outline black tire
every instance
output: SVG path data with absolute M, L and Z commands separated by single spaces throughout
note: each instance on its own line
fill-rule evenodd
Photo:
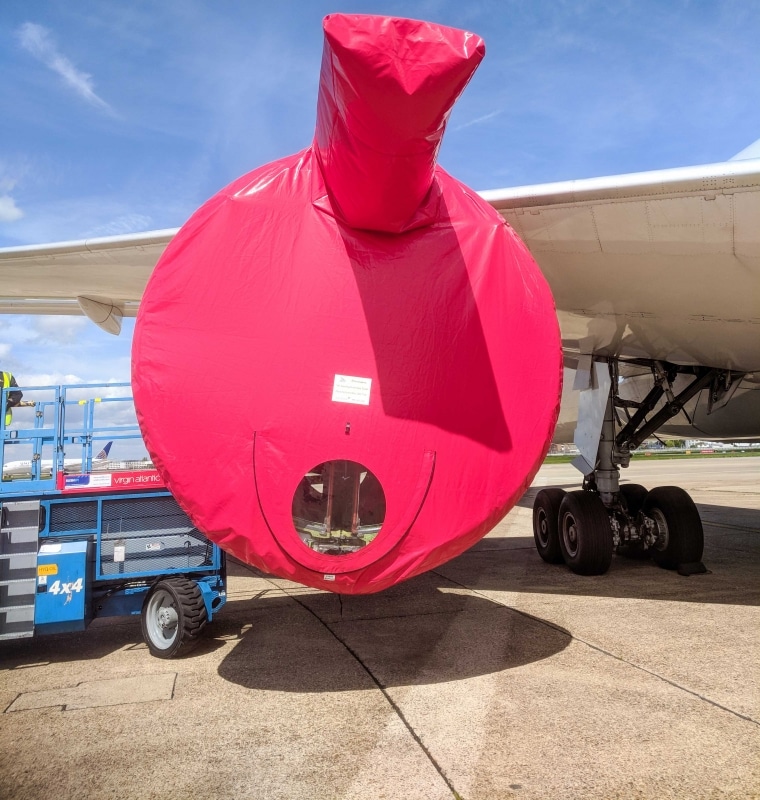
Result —
M 545 488 L 538 493 L 535 499 L 533 509 L 533 530 L 536 549 L 543 560 L 551 564 L 557 564 L 562 563 L 563 557 L 559 541 L 558 529 L 559 509 L 566 492 L 558 488 Z
M 613 552 L 613 539 L 607 511 L 598 496 L 588 491 L 575 491 L 567 493 L 561 503 L 559 515 L 559 539 L 563 558 L 572 571 L 581 575 L 603 575 L 609 568 Z
M 676 569 L 682 564 L 691 564 L 701 561 L 704 547 L 704 537 L 702 524 L 697 508 L 690 496 L 681 487 L 665 486 L 655 488 L 648 494 L 642 510 L 644 514 L 655 521 L 658 539 L 651 549 L 652 559 L 665 569 Z
M 649 491 L 644 486 L 637 484 L 621 484 L 619 488 L 621 502 L 631 519 L 635 520 L 642 508 Z M 620 545 L 617 549 L 617 554 L 625 558 L 637 560 L 648 560 L 651 554 L 649 550 L 644 548 L 640 540 Z
M 172 658 L 181 652 L 186 653 L 197 643 L 199 635 L 207 623 L 207 612 L 200 589 L 194 581 L 181 577 L 160 580 L 149 591 L 144 601 L 141 616 L 143 637 L 152 655 L 164 659 Z
M 648 494 L 648 490 L 644 486 L 637 484 L 621 484 L 619 487 L 619 492 L 630 517 L 635 518 L 642 508 Z

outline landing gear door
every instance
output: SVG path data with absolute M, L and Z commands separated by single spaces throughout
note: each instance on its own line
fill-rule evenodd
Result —
M 611 378 L 608 365 L 604 362 L 595 361 L 592 365 L 590 385 L 580 392 L 578 412 L 578 421 L 573 441 L 580 451 L 580 456 L 573 461 L 573 465 L 585 475 L 593 472 L 596 461 L 598 449 L 607 402 L 611 385 Z

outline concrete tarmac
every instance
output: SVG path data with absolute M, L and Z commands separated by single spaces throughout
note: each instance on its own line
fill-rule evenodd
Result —
M 622 477 L 646 485 L 680 485 L 692 494 L 705 524 L 707 574 L 684 577 L 646 562 L 615 558 L 606 576 L 583 577 L 544 563 L 533 549 L 531 503 L 541 485 L 578 486 L 578 475 L 570 465 L 544 466 L 524 499 L 487 538 L 456 560 L 377 596 L 339 598 L 231 565 L 229 602 L 189 657 L 168 661 L 152 658 L 141 638 L 139 618 L 96 620 L 86 632 L 2 643 L 0 656 L 0 798 L 283 799 L 504 800 L 508 798 L 760 798 L 760 457 L 636 462 Z

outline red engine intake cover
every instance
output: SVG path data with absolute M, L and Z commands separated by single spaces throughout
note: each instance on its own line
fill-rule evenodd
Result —
M 449 560 L 483 537 L 521 497 L 546 454 L 558 412 L 562 376 L 559 334 L 551 293 L 530 254 L 496 211 L 434 163 L 449 111 L 484 54 L 483 42 L 473 34 L 418 21 L 380 17 L 334 15 L 327 18 L 314 146 L 241 177 L 202 206 L 173 239 L 154 271 L 140 307 L 133 349 L 133 384 L 137 412 L 147 447 L 168 487 L 199 528 L 231 554 L 269 573 L 344 594 L 378 591 Z

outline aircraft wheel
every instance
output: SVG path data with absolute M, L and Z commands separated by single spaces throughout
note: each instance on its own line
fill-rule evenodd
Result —
M 207 614 L 205 604 L 200 590 L 195 582 L 186 578 L 179 577 L 162 580 L 155 584 L 148 593 L 143 604 L 141 615 L 143 636 L 152 655 L 164 659 L 172 658 L 180 652 L 187 652 L 197 643 L 199 634 L 207 622 Z
M 680 487 L 666 486 L 653 489 L 648 495 L 643 506 L 643 513 L 655 521 L 658 537 L 651 550 L 653 559 L 661 566 L 668 569 L 676 569 L 679 565 L 700 562 L 703 553 L 704 543 L 703 527 L 697 508 L 690 496 Z
M 548 563 L 555 564 L 562 563 L 563 559 L 559 541 L 558 524 L 560 506 L 566 492 L 558 488 L 545 488 L 538 493 L 535 499 L 533 509 L 533 531 L 536 548 L 542 559 Z
M 625 501 L 625 505 L 629 515 L 634 519 L 641 509 L 648 494 L 648 490 L 643 486 L 639 484 L 622 484 L 619 488 L 620 494 Z
M 637 484 L 622 484 L 619 488 L 622 502 L 628 513 L 631 518 L 635 519 L 642 508 L 648 494 L 648 490 L 644 486 Z M 651 554 L 650 550 L 644 548 L 641 542 L 637 541 L 618 546 L 617 553 L 626 558 L 640 560 L 645 560 L 649 558 Z
M 598 496 L 588 491 L 574 491 L 566 494 L 560 505 L 559 518 L 559 539 L 563 558 L 573 572 L 583 575 L 597 575 L 605 573 L 610 566 L 613 550 L 613 539 L 607 511 Z

